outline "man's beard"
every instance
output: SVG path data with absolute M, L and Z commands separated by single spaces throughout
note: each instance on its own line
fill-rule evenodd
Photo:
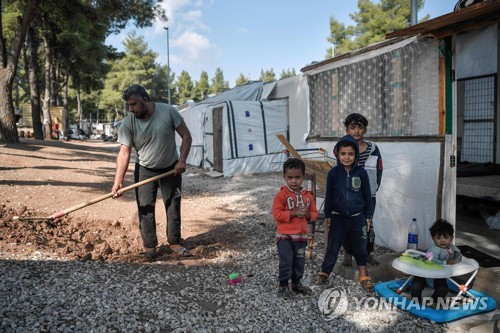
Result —
M 143 119 L 146 114 L 148 110 L 147 111 L 147 106 L 146 104 L 146 108 L 144 102 L 141 102 L 141 112 L 138 114 L 135 113 L 135 117 L 138 119 Z

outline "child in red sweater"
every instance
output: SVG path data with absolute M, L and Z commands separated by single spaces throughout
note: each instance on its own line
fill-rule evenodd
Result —
M 290 158 L 283 164 L 283 176 L 286 183 L 275 196 L 272 209 L 273 215 L 277 226 L 276 239 L 279 256 L 279 286 L 278 295 L 285 297 L 290 296 L 289 281 L 291 278 L 291 290 L 296 293 L 310 294 L 311 290 L 301 284 L 305 263 L 305 249 L 307 245 L 308 235 L 308 223 L 315 220 L 318 214 L 314 199 L 311 193 L 302 188 L 305 172 L 305 165 L 302 160 L 295 158 Z

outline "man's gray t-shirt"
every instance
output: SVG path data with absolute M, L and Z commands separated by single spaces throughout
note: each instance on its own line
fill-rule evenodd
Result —
M 175 107 L 162 103 L 154 103 L 155 107 L 153 114 L 148 119 L 137 119 L 133 114 L 129 114 L 123 121 L 119 129 L 118 142 L 126 146 L 134 148 L 137 152 L 137 157 L 136 162 L 145 167 L 153 169 L 162 169 L 172 165 L 178 158 L 175 140 L 175 130 L 183 120 L 182 117 Z

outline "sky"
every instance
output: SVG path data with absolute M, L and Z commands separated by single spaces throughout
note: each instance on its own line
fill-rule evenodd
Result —
M 232 88 L 238 76 L 242 74 L 250 80 L 258 80 L 262 71 L 273 69 L 278 79 L 282 70 L 295 69 L 296 74 L 300 74 L 300 69 L 314 61 L 323 61 L 331 47 L 327 40 L 330 33 L 329 26 L 330 16 L 347 25 L 354 24 L 349 15 L 357 11 L 357 0 L 167 0 L 162 3 L 168 18 L 167 22 L 154 22 L 152 27 L 145 29 L 136 29 L 131 22 L 120 34 L 108 37 L 107 44 L 116 47 L 119 51 L 123 51 L 123 41 L 129 32 L 135 31 L 138 36 L 143 36 L 150 49 L 158 54 L 157 62 L 163 65 L 169 64 L 177 79 L 183 70 L 187 71 L 193 81 L 198 81 L 202 71 L 206 71 L 210 81 L 219 67 L 223 72 L 224 78 Z M 452 12 L 457 0 L 425 0 L 424 8 L 418 12 L 418 19 L 428 14 L 433 18 Z M 167 45 L 167 31 L 168 26 L 168 48 Z

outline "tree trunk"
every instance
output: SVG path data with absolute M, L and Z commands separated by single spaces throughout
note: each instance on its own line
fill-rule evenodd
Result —
M 43 140 L 42 121 L 41 122 L 42 111 L 40 103 L 39 80 L 38 54 L 39 42 L 38 37 L 35 30 L 33 26 L 29 28 L 27 37 L 28 41 L 28 45 L 30 50 L 29 59 L 29 69 L 28 67 L 31 102 L 32 119 L 34 134 L 35 139 Z
M 0 128 L 3 139 L 6 143 L 19 143 L 19 139 L 14 114 L 11 92 L 13 73 L 11 73 L 12 68 L 8 67 L 6 68 L 1 68 L 0 71 Z
M 65 78 L 64 90 L 63 99 L 63 111 L 62 115 L 63 119 L 62 121 L 63 125 L 63 129 L 68 129 L 69 127 L 69 120 L 68 122 L 69 116 L 69 85 L 68 83 L 69 79 L 69 75 L 66 75 Z
M 16 72 L 19 59 L 21 54 L 21 50 L 25 40 L 26 32 L 32 21 L 34 16 L 37 3 L 37 0 L 26 0 L 22 17 L 17 25 L 14 39 L 10 45 L 12 49 L 8 50 L 3 33 L 2 22 L 0 17 L 0 108 L 0 131 L 6 143 L 19 143 L 19 139 L 16 125 L 12 100 L 12 90 L 13 82 Z M 2 1 L 0 1 L 0 12 L 3 12 L 2 7 Z
M 45 60 L 44 64 L 45 74 L 44 78 L 45 82 L 45 89 L 44 96 L 42 104 L 43 116 L 43 120 L 44 124 L 49 124 L 49 132 L 45 131 L 45 139 L 50 139 L 51 117 L 50 113 L 51 91 L 51 73 L 52 69 L 51 67 L 52 49 L 46 36 L 43 36 L 43 44 L 45 55 Z
M 57 65 L 57 57 L 55 56 L 50 60 L 52 60 L 51 69 L 52 67 L 51 76 L 51 105 L 57 106 L 61 106 L 62 105 L 62 101 L 60 97 L 59 76 L 59 69 Z
M 77 104 L 77 108 L 79 120 L 79 128 L 82 129 L 83 127 L 83 114 L 81 100 L 81 93 L 79 88 L 77 88 L 76 94 Z

